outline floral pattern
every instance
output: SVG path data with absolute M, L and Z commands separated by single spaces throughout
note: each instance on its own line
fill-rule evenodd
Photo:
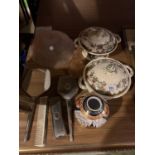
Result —
M 128 87 L 129 83 L 129 79 L 127 70 L 124 67 L 124 65 L 113 59 L 109 59 L 104 58 L 100 59 L 96 59 L 95 61 L 90 62 L 88 66 L 86 68 L 86 80 L 90 87 L 97 92 L 101 93 L 99 94 L 113 95 L 118 94 L 122 92 Z
M 79 43 L 82 47 L 83 48 L 92 54 L 108 54 L 115 49 L 118 43 L 116 38 L 114 34 L 110 31 L 104 28 L 100 27 L 89 27 L 81 32 L 79 36 Z

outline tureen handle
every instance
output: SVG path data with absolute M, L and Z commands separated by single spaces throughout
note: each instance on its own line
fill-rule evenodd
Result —
M 121 38 L 118 34 L 114 34 L 118 44 L 119 43 L 121 42 Z
M 129 73 L 129 74 L 131 78 L 134 74 L 134 71 L 133 70 L 130 66 L 126 65 L 124 65 L 127 69 Z
M 79 46 L 79 42 L 78 44 L 79 40 L 79 38 L 77 38 L 74 40 L 74 44 L 76 48 Z
M 86 50 L 82 49 L 82 54 L 84 58 L 88 58 L 88 52 Z M 76 38 L 74 41 L 74 45 L 77 49 L 79 46 L 79 38 Z
M 86 50 L 82 50 L 82 54 L 84 58 L 88 58 L 89 60 L 88 56 L 88 52 Z
M 81 89 L 86 90 L 87 89 L 85 85 L 83 83 L 83 78 L 81 76 L 78 81 L 78 84 Z

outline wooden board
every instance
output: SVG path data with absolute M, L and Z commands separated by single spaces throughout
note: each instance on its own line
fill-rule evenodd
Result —
M 24 134 L 26 125 L 27 115 L 26 113 L 20 112 L 19 117 L 19 133 L 20 137 L 19 142 L 19 149 L 20 153 L 44 152 L 61 152 L 76 151 L 101 150 L 125 148 L 134 148 L 135 142 L 135 118 L 134 91 L 134 78 L 132 78 L 132 85 L 128 93 L 122 97 L 118 99 L 112 100 L 109 101 L 110 111 L 110 116 L 108 122 L 102 127 L 97 129 L 89 128 L 84 128 L 74 119 L 73 127 L 74 137 L 74 142 L 69 142 L 69 136 L 58 139 L 55 139 L 54 136 L 51 121 L 52 123 L 51 115 L 49 114 L 48 130 L 47 137 L 47 143 L 46 147 L 40 148 L 33 146 L 34 142 L 34 137 L 35 131 L 36 121 L 34 120 L 30 141 L 24 143 Z M 132 55 L 127 51 L 122 50 L 120 47 L 110 56 L 127 64 L 132 66 Z M 64 114 L 65 112 L 65 108 L 63 108 Z M 81 61 L 76 60 L 76 63 Z M 78 55 L 81 52 L 77 52 Z

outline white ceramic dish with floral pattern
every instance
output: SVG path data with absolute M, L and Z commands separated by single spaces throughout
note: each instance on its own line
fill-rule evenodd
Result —
M 111 99 L 120 97 L 127 93 L 131 85 L 131 77 L 133 76 L 133 72 L 132 68 L 127 65 L 125 65 L 118 61 L 114 59 L 110 58 L 105 58 L 101 57 L 103 58 L 98 58 L 91 61 L 86 65 L 83 71 L 83 75 L 79 80 L 79 87 L 84 90 L 88 90 L 90 92 L 95 92 L 96 94 L 104 96 L 107 99 Z
M 82 49 L 82 53 L 85 58 L 86 56 L 87 58 L 88 54 L 94 56 L 107 56 L 111 53 L 115 51 L 118 45 L 121 41 L 121 39 L 119 35 L 113 33 L 107 29 L 100 27 L 90 27 L 84 30 L 80 33 L 78 38 L 76 38 L 74 42 L 76 47 L 80 47 Z

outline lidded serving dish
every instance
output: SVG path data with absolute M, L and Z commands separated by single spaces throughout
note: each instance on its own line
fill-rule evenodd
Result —
M 94 92 L 99 95 L 101 95 L 106 99 L 111 99 L 120 97 L 127 93 L 131 85 L 131 77 L 133 76 L 133 72 L 132 68 L 127 65 L 125 65 L 118 61 L 114 59 L 110 58 L 105 58 L 101 57 L 103 58 L 98 58 L 91 61 L 86 65 L 83 71 L 83 75 L 79 80 L 79 87 L 82 89 L 87 90 L 90 92 Z
M 82 49 L 82 53 L 85 58 L 86 56 L 87 58 L 88 54 L 92 56 L 107 56 L 114 51 L 115 51 L 118 45 L 121 41 L 121 39 L 119 35 L 113 33 L 107 29 L 100 27 L 90 27 L 84 30 L 79 34 L 78 38 L 76 38 L 74 42 L 76 47 L 80 47 Z

